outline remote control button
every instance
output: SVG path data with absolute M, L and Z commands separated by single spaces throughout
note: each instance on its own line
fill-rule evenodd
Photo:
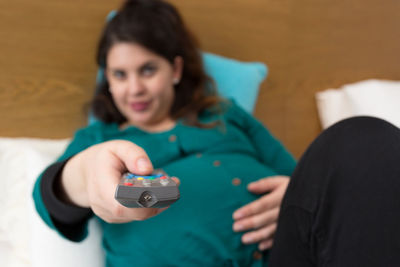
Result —
M 150 186 L 152 182 L 150 181 L 152 180 L 146 179 L 145 178 L 142 182 L 144 186 Z
M 125 182 L 124 185 L 127 186 L 133 186 L 133 183 L 129 182 Z
M 162 186 L 165 186 L 169 184 L 169 179 L 160 179 L 160 182 Z
M 138 177 L 137 180 L 140 180 L 138 181 L 143 180 L 145 179 L 142 177 Z

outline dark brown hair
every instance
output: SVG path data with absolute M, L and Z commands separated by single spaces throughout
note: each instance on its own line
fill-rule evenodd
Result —
M 130 42 L 138 44 L 163 57 L 173 64 L 175 57 L 179 56 L 183 58 L 184 64 L 180 83 L 174 86 L 175 94 L 174 102 L 171 108 L 170 114 L 173 119 L 183 118 L 186 124 L 202 127 L 212 126 L 208 124 L 201 124 L 198 120 L 198 116 L 202 111 L 216 106 L 221 100 L 217 95 L 214 84 L 205 73 L 197 41 L 189 31 L 177 10 L 169 3 L 159 0 L 128 0 L 106 26 L 99 41 L 97 55 L 97 62 L 100 67 L 105 69 L 107 65 L 107 54 L 113 45 L 120 42 Z M 106 123 L 115 122 L 120 124 L 126 121 L 125 117 L 121 114 L 114 103 L 110 93 L 108 82 L 104 76 L 104 80 L 98 82 L 95 95 L 91 103 L 92 112 L 96 117 Z

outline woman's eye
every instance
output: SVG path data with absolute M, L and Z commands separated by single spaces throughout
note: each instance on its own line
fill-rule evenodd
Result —
M 126 75 L 124 71 L 116 70 L 114 71 L 113 72 L 113 76 L 118 79 L 123 79 L 127 76 Z
M 154 66 L 150 66 L 150 65 L 148 66 L 144 66 L 141 71 L 144 76 L 150 76 L 155 73 L 156 69 L 156 67 Z

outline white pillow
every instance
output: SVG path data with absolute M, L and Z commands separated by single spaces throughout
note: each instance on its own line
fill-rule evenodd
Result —
M 91 220 L 89 224 L 89 237 L 84 241 L 80 243 L 71 242 L 63 238 L 45 224 L 38 215 L 35 209 L 31 195 L 34 183 L 39 174 L 62 153 L 69 141 L 64 140 L 25 139 L 19 138 L 0 138 L 0 170 L 3 175 L 0 181 L 0 208 L 2 212 L 0 219 L 0 266 L 17 266 L 48 267 L 93 266 L 104 266 L 104 253 L 101 246 L 101 229 L 95 220 Z
M 330 89 L 317 93 L 316 97 L 318 112 L 323 130 L 340 120 L 354 116 L 374 116 L 386 120 L 400 128 L 400 81 L 376 80 L 372 79 L 346 85 L 338 89 Z

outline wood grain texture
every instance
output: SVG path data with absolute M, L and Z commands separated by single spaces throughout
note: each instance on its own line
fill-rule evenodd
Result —
M 400 2 L 395 0 L 376 1 L 372 0 L 305 0 L 301 1 L 291 0 L 172 0 L 183 15 L 188 25 L 198 37 L 204 50 L 245 61 L 261 61 L 269 65 L 270 73 L 260 92 L 255 114 L 298 158 L 320 131 L 314 96 L 315 92 L 368 78 L 400 79 L 400 55 L 398 51 L 400 44 L 400 35 L 397 29 L 400 25 Z M 71 136 L 76 128 L 86 124 L 86 116 L 83 111 L 83 106 L 92 96 L 96 68 L 94 58 L 97 40 L 106 15 L 112 9 L 118 7 L 121 1 L 113 0 L 58 1 L 50 0 L 18 0 L 10 1 L 0 0 L 0 136 L 20 136 L 58 138 Z
M 93 92 L 96 71 L 95 60 L 96 45 L 107 13 L 114 8 L 119 7 L 120 1 L 105 0 L 65 1 L 42 0 L 36 1 L 22 0 L 8 1 L 0 0 L 0 120 L 0 136 L 19 136 L 53 138 L 59 138 L 70 137 L 78 127 L 83 126 L 86 122 L 86 116 L 83 110 L 84 105 L 90 100 Z
M 259 96 L 255 114 L 298 158 L 321 131 L 315 101 L 315 92 L 330 88 L 336 88 L 348 83 L 370 78 L 400 79 L 400 35 L 398 29 L 400 25 L 400 18 L 397 14 L 400 9 L 400 1 L 348 0 L 339 1 L 327 0 L 258 0 L 242 1 L 238 0 L 200 1 L 175 0 L 188 22 L 199 36 L 205 50 L 240 59 L 261 61 L 269 65 L 270 73 L 267 80 L 263 85 Z

